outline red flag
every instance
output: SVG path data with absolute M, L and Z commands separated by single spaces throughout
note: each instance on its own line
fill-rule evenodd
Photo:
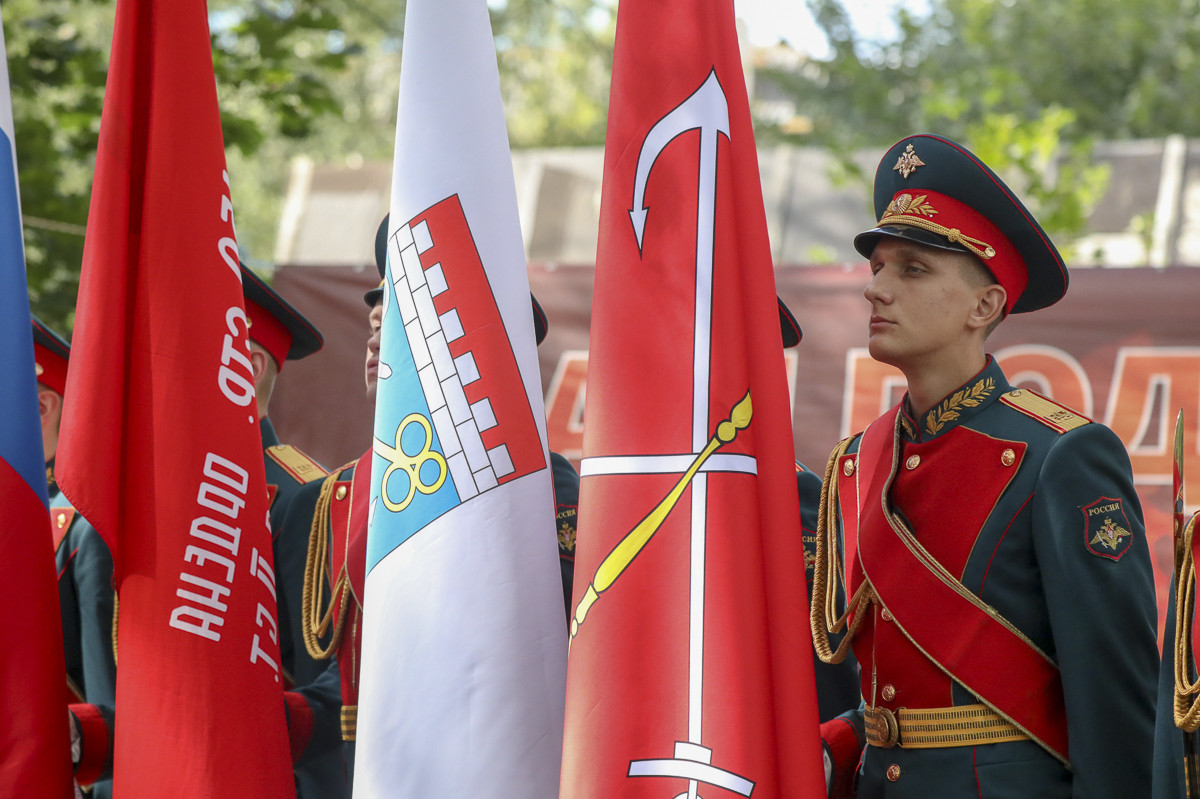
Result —
M 824 797 L 788 392 L 758 166 L 730 0 L 626 1 L 619 8 L 607 138 L 592 325 L 568 689 L 562 797 L 640 797 L 734 795 L 763 797 Z
M 276 797 L 293 795 L 280 673 L 265 483 L 233 220 L 204 0 L 119 0 L 88 223 L 59 457 L 59 485 L 112 549 L 119 606 L 114 788 L 128 796 Z

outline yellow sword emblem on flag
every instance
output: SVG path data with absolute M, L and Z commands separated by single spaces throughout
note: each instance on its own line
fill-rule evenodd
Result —
M 660 503 L 619 542 L 600 564 L 583 597 L 578 604 L 571 622 L 570 637 L 574 638 L 592 606 L 603 592 L 610 588 L 663 523 L 697 473 L 709 457 L 721 447 L 733 441 L 739 432 L 750 425 L 752 414 L 751 396 L 749 392 L 732 408 L 729 419 L 718 423 L 715 434 Z

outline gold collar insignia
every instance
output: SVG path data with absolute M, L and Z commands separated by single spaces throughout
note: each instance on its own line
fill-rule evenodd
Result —
M 930 435 L 936 435 L 948 422 L 958 419 L 960 415 L 958 409 L 964 407 L 978 407 L 990 394 L 994 388 L 994 379 L 989 377 L 980 380 L 969 388 L 960 389 L 927 414 L 925 423 L 926 429 Z

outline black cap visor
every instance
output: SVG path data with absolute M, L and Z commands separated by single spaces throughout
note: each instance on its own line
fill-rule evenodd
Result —
M 955 252 L 970 253 L 965 247 L 952 243 L 944 237 L 930 231 L 915 227 L 887 225 L 875 228 L 861 233 L 855 236 L 853 244 L 857 252 L 865 258 L 870 259 L 875 248 L 881 238 L 886 237 L 897 238 L 944 250 Z

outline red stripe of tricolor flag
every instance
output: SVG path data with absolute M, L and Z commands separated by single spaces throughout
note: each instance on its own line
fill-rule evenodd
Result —
M 788 396 L 759 173 L 730 0 L 625 0 L 619 8 L 608 126 L 593 312 L 574 596 L 576 633 L 570 651 L 562 798 L 695 796 L 824 797 Z
M 0 544 L 11 567 L 0 585 L 0 607 L 13 609 L 6 620 L 6 639 L 9 645 L 0 661 L 0 708 L 4 708 L 4 722 L 0 726 L 0 785 L 7 794 L 34 797 L 70 797 L 72 789 L 66 709 L 67 698 L 60 618 L 47 499 L 22 236 L 7 63 L 0 32 L 0 343 L 0 453 L 0 506 L 3 510 Z
M 71 501 L 93 524 L 113 552 L 120 607 L 114 788 L 124 796 L 229 797 L 292 796 L 293 785 L 285 730 L 265 486 L 229 188 L 218 112 L 205 1 L 119 0 L 87 231 L 59 460 L 59 481 Z

